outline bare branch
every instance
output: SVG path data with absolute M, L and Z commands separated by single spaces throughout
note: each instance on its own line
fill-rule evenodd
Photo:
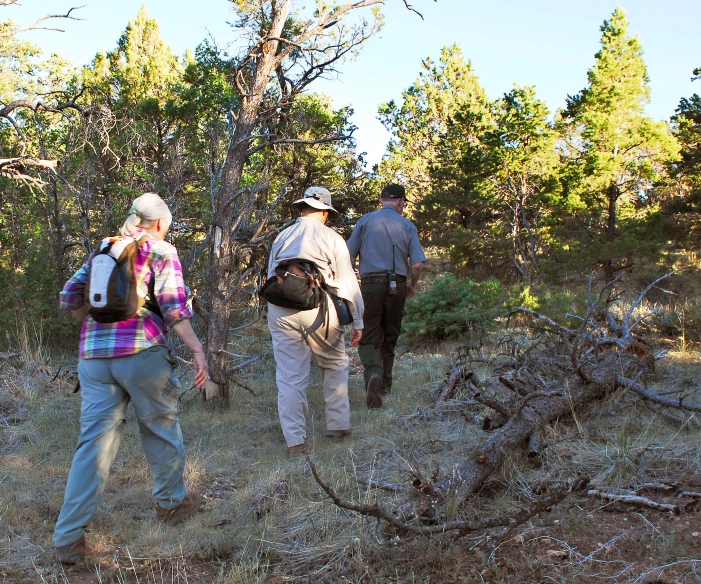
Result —
M 247 152 L 247 156 L 251 156 L 259 151 L 277 144 L 317 145 L 318 144 L 332 142 L 345 141 L 351 139 L 353 135 L 349 134 L 350 135 L 339 135 L 313 140 L 296 139 L 286 138 L 276 139 L 251 149 Z
M 387 490 L 393 492 L 401 492 L 408 493 L 413 491 L 409 487 L 402 485 L 396 485 L 392 483 L 387 482 L 360 476 L 357 476 L 356 479 L 358 483 L 365 485 L 371 488 Z
M 417 14 L 422 18 L 422 21 L 424 19 L 423 15 L 413 8 L 413 6 L 408 3 L 408 0 L 403 0 L 406 7 L 409 10 L 416 13 Z M 434 2 L 437 2 L 437 0 L 434 0 Z
M 42 23 L 48 20 L 54 19 L 83 20 L 83 19 L 72 16 L 72 12 L 86 6 L 84 5 L 70 8 L 66 14 L 60 14 L 46 15 L 38 19 L 33 25 L 25 27 L 19 27 L 0 33 L 0 38 L 4 38 L 11 37 L 24 32 L 35 30 L 44 30 L 60 32 L 65 32 L 65 30 L 59 28 L 42 26 Z M 19 3 L 12 0 L 2 0 L 0 6 L 7 6 Z
M 631 316 L 634 311 L 640 304 L 648 292 L 653 288 L 661 281 L 679 272 L 689 268 L 691 265 L 686 265 L 669 272 L 658 278 L 648 285 L 641 293 L 636 301 L 631 306 L 624 317 L 621 324 L 624 334 L 629 334 L 631 328 L 628 323 Z
M 261 356 L 252 356 L 252 357 L 237 365 L 229 369 L 229 374 L 240 370 L 260 360 Z
M 558 324 L 550 318 L 533 310 L 522 307 L 514 307 L 509 314 L 509 316 L 517 312 L 522 312 L 542 321 L 547 324 L 551 332 L 558 332 L 570 337 L 577 337 L 578 332 Z
M 627 378 L 621 376 L 617 376 L 617 381 L 621 384 L 632 390 L 643 398 L 659 405 L 671 407 L 687 411 L 701 413 L 701 405 L 683 402 L 685 396 L 675 399 L 662 396 L 650 390 L 641 384 Z
M 309 456 L 305 454 L 315 480 L 336 506 L 363 515 L 380 519 L 400 531 L 418 535 L 424 535 L 445 534 L 449 532 L 456 532 L 457 537 L 473 532 L 491 528 L 507 526 L 512 529 L 563 500 L 572 490 L 582 488 L 582 483 L 586 484 L 587 479 L 579 479 L 574 482 L 572 487 L 562 489 L 538 499 L 532 504 L 511 515 L 507 515 L 473 521 L 467 520 L 459 520 L 447 521 L 432 525 L 422 525 L 403 521 L 376 503 L 372 505 L 362 505 L 344 501 L 336 494 L 334 490 L 321 479 L 314 463 Z
M 680 515 L 681 511 L 677 505 L 660 503 L 654 501 L 645 497 L 627 494 L 618 494 L 610 493 L 596 489 L 592 489 L 586 492 L 588 496 L 594 496 L 608 501 L 621 503 L 650 508 L 658 511 L 671 512 L 675 515 Z
M 243 330 L 261 321 L 262 319 L 263 318 L 258 318 L 248 323 L 247 324 L 232 328 L 229 329 L 229 332 L 233 332 Z

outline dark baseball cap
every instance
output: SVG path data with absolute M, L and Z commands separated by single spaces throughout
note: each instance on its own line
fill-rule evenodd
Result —
M 406 201 L 410 200 L 406 196 L 405 190 L 404 186 L 394 183 L 390 183 L 384 187 L 381 193 L 381 198 L 392 199 L 402 199 Z

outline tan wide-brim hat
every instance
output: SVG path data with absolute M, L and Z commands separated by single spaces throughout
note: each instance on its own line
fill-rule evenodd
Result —
M 337 217 L 340 213 L 331 205 L 331 194 L 326 188 L 320 187 L 310 187 L 304 192 L 304 197 L 293 202 L 291 206 L 296 206 L 302 204 L 306 204 L 313 208 L 320 210 L 325 210 L 329 211 L 329 217 L 333 219 Z

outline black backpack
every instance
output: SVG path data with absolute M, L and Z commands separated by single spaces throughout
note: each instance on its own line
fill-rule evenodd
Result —
M 136 255 L 143 244 L 150 238 L 147 234 L 137 240 L 129 236 L 117 236 L 104 239 L 98 252 L 90 260 L 86 294 L 86 300 L 90 316 L 98 323 L 113 323 L 132 318 L 143 305 L 160 316 L 161 312 L 154 298 L 154 277 L 149 281 L 149 293 L 146 299 L 137 293 Z

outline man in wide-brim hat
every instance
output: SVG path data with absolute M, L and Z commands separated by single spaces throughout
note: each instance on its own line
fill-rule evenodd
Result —
M 349 360 L 345 350 L 344 329 L 333 306 L 326 306 L 326 318 L 318 319 L 320 308 L 300 310 L 269 304 L 267 318 L 272 337 L 276 366 L 279 417 L 289 454 L 308 452 L 306 417 L 308 406 L 306 392 L 309 383 L 310 361 L 313 355 L 321 373 L 326 417 L 326 437 L 341 438 L 351 432 L 348 392 Z M 297 259 L 313 262 L 323 276 L 328 288 L 338 296 L 347 300 L 353 318 L 351 344 L 356 346 L 362 336 L 363 320 L 363 301 L 345 241 L 338 233 L 326 226 L 326 221 L 339 215 L 332 205 L 330 192 L 322 187 L 309 187 L 302 197 L 291 204 L 302 212 L 297 221 L 278 235 L 272 246 L 268 270 L 268 279 L 276 276 L 276 267 L 283 261 Z M 329 302 L 324 294 L 322 302 Z

